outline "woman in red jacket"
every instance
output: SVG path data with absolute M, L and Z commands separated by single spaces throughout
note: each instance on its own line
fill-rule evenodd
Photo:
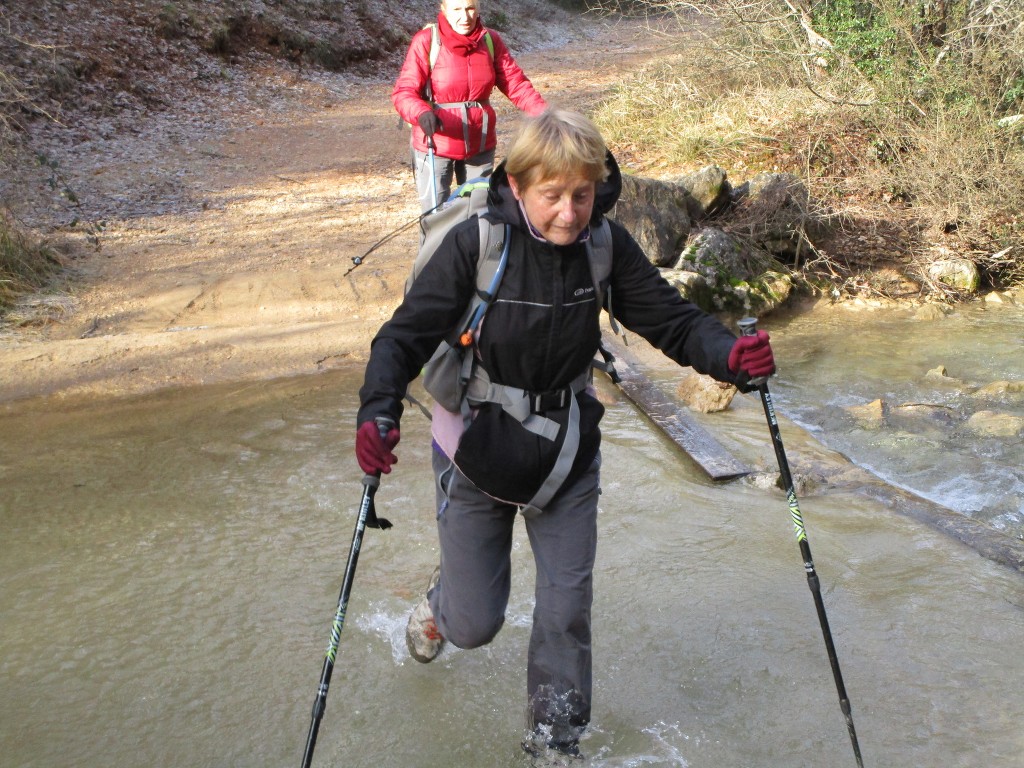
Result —
M 423 213 L 431 211 L 450 196 L 453 178 L 458 185 L 470 178 L 488 175 L 493 167 L 496 143 L 496 112 L 488 101 L 495 86 L 517 107 L 532 116 L 541 113 L 547 105 L 511 55 L 500 36 L 482 24 L 479 12 L 480 0 L 442 0 L 436 24 L 429 25 L 414 35 L 392 93 L 392 101 L 399 115 L 412 126 L 412 149 L 417 191 Z M 427 142 L 433 143 L 432 158 Z

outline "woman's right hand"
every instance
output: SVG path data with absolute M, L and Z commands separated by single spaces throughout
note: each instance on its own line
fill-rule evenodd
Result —
M 392 451 L 400 440 L 400 433 L 397 425 L 393 426 L 382 436 L 380 429 L 375 421 L 366 421 L 358 427 L 356 438 L 356 456 L 360 467 L 365 473 L 373 475 L 386 474 L 390 473 L 392 464 L 397 463 L 397 458 Z
M 420 128 L 427 137 L 432 137 L 434 133 L 439 132 L 442 127 L 441 121 L 433 110 L 429 110 L 419 115 L 417 119 Z

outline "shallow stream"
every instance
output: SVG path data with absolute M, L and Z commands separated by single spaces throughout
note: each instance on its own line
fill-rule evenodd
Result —
M 1024 538 L 1024 438 L 1020 433 L 1004 436 L 978 434 L 967 425 L 971 416 L 988 411 L 1009 419 L 1024 420 L 1024 307 L 994 306 L 980 302 L 960 306 L 944 319 L 918 320 L 910 310 L 812 312 L 770 322 L 780 360 L 780 373 L 771 386 L 778 407 L 826 444 L 884 479 L 1019 538 Z M 848 410 L 881 399 L 889 412 L 883 426 L 857 418 Z M 986 386 L 999 382 L 1016 383 L 1018 391 L 985 390 Z M 928 373 L 943 368 L 945 377 Z
M 0 754 L 3 767 L 158 768 L 299 765 L 362 487 L 351 449 L 359 370 L 351 369 L 312 378 L 174 392 L 87 407 L 24 403 L 0 413 Z M 607 412 L 595 608 L 595 700 L 593 728 L 582 744 L 591 766 L 854 766 L 854 759 L 784 497 L 743 479 L 714 484 L 609 385 L 601 385 Z M 1024 576 L 858 492 L 823 489 L 800 499 L 866 766 L 1024 766 Z M 518 529 L 512 599 L 505 627 L 491 646 L 474 652 L 449 649 L 432 665 L 418 665 L 404 652 L 403 625 L 438 557 L 432 515 L 427 421 L 413 410 L 404 418 L 400 465 L 381 485 L 376 508 L 395 528 L 366 533 L 314 765 L 479 768 L 528 765 L 518 746 L 524 721 L 526 648 L 531 612 L 532 563 L 525 535 Z M 911 384 L 937 363 L 971 382 L 1023 376 L 1019 317 L 965 314 L 974 358 L 952 339 L 952 324 L 924 340 L 915 334 L 932 326 L 876 317 L 881 327 L 796 319 L 766 322 L 781 360 L 773 386 L 779 408 L 830 441 L 838 405 L 881 397 L 921 399 Z M 921 441 L 932 465 L 961 448 L 934 476 L 897 466 L 919 448 L 912 435 L 894 441 L 876 434 L 834 447 L 904 484 L 941 497 L 944 479 L 977 492 L 950 500 L 982 515 L 990 493 L 1006 526 L 1016 524 L 1010 499 L 1020 481 L 1019 441 L 965 448 L 960 439 Z M 772 458 L 760 405 L 748 396 L 722 417 L 744 459 L 756 465 Z M 815 448 L 805 432 L 783 419 L 783 435 L 794 459 Z M 978 478 L 992 461 L 1001 473 Z

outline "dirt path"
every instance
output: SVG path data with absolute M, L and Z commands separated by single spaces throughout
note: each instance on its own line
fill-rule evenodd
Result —
M 184 142 L 169 130 L 142 152 L 127 150 L 117 158 L 76 173 L 113 210 L 107 227 L 100 235 L 100 249 L 76 261 L 78 276 L 68 296 L 56 302 L 64 310 L 44 325 L 0 332 L 0 403 L 53 394 L 65 398 L 136 394 L 163 388 L 313 373 L 365 358 L 372 335 L 396 307 L 417 242 L 413 225 L 376 250 L 355 270 L 351 261 L 387 234 L 414 220 L 417 212 L 408 164 L 408 133 L 399 129 L 389 99 L 391 81 L 362 82 L 339 76 L 278 93 L 271 109 L 237 116 L 230 130 L 195 131 Z M 519 55 L 520 63 L 550 102 L 586 110 L 616 78 L 651 56 L 656 44 L 636 26 L 591 23 L 580 28 L 566 47 Z M 499 149 L 513 126 L 514 111 L 502 96 Z M 142 188 L 148 190 L 149 211 L 138 211 Z M 161 117 L 173 125 L 175 115 Z

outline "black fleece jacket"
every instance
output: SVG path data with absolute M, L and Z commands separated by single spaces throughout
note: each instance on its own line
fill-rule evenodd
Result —
M 530 234 L 501 165 L 495 170 L 490 183 L 488 218 L 512 224 L 512 245 L 505 276 L 480 329 L 479 356 L 492 381 L 541 393 L 562 388 L 585 370 L 595 355 L 600 338 L 599 305 L 583 243 L 557 247 Z M 373 341 L 360 397 L 357 425 L 381 415 L 400 419 L 404 392 L 443 339 L 450 336 L 474 293 L 479 245 L 478 222 L 473 218 L 452 228 L 390 319 L 383 325 Z M 610 221 L 614 257 L 605 297 L 610 293 L 615 319 L 627 329 L 638 334 L 678 363 L 728 383 L 735 380 L 726 363 L 736 337 L 720 322 L 686 300 L 661 275 L 629 233 L 614 221 Z M 608 155 L 610 177 L 598 187 L 592 222 L 596 224 L 614 205 L 621 190 L 621 179 L 615 159 Z

